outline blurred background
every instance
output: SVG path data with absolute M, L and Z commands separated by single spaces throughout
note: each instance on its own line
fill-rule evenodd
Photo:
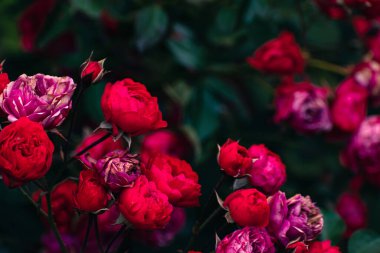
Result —
M 217 144 L 223 144 L 228 137 L 238 140 L 245 146 L 262 143 L 282 157 L 287 169 L 287 181 L 282 189 L 290 196 L 297 193 L 310 196 L 323 210 L 325 217 L 325 228 L 321 238 L 332 240 L 333 245 L 340 245 L 345 253 L 348 249 L 348 238 L 344 236 L 345 226 L 335 209 L 337 199 L 341 193 L 347 190 L 353 177 L 351 172 L 340 165 L 339 154 L 346 142 L 333 136 L 317 134 L 309 135 L 299 134 L 287 126 L 274 124 L 273 117 L 275 113 L 273 103 L 274 89 L 280 82 L 278 77 L 265 75 L 249 67 L 246 60 L 258 47 L 284 30 L 293 32 L 302 49 L 314 58 L 344 66 L 356 63 L 361 59 L 364 49 L 350 22 L 332 20 L 320 11 L 312 0 L 163 0 L 159 1 L 131 0 L 1 0 L 0 5 L 0 59 L 7 59 L 4 68 L 12 81 L 24 73 L 30 75 L 41 73 L 53 75 L 69 75 L 78 81 L 80 73 L 80 66 L 93 51 L 93 60 L 107 59 L 104 67 L 110 71 L 101 82 L 89 88 L 80 102 L 80 116 L 75 128 L 75 143 L 80 143 L 85 128 L 95 129 L 103 119 L 99 101 L 106 83 L 128 77 L 145 84 L 150 92 L 157 97 L 164 117 L 169 122 L 169 129 L 182 137 L 185 156 L 199 174 L 202 187 L 202 203 L 206 202 L 221 173 L 216 161 Z M 10 190 L 0 183 L 1 218 L 0 233 L 0 252 L 38 252 L 41 248 L 42 223 L 33 207 L 17 190 Z M 175 252 L 186 245 L 190 236 L 192 227 L 200 211 L 196 208 L 187 210 L 186 224 L 182 231 L 166 247 L 148 247 L 145 242 L 132 244 L 130 252 Z M 371 241 L 380 242 L 376 232 L 380 232 L 380 193 L 374 186 L 365 185 L 361 191 L 361 197 L 368 206 L 368 228 Z M 316 66 L 308 65 L 303 77 L 317 85 L 335 87 L 344 79 L 344 75 Z M 210 253 L 214 248 L 215 231 L 224 224 L 221 216 L 202 233 L 194 248 Z M 77 176 L 81 165 L 73 164 L 67 176 Z M 224 198 L 231 190 L 225 186 L 220 193 Z M 232 228 L 221 227 L 221 237 Z M 376 114 L 379 110 L 375 109 L 369 114 Z M 208 212 L 217 206 L 216 201 Z M 355 248 L 356 241 L 349 245 Z M 379 246 L 372 252 L 379 252 Z

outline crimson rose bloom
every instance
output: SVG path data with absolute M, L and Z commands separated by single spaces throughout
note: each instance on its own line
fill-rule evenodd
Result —
M 312 242 L 309 246 L 309 253 L 341 253 L 339 247 L 333 246 L 331 246 L 331 242 L 327 240 L 325 241 L 316 241 Z
M 118 207 L 123 216 L 137 229 L 162 229 L 169 223 L 173 209 L 173 206 L 168 202 L 168 197 L 157 189 L 154 182 L 149 182 L 145 176 L 140 176 L 135 182 L 133 187 L 124 189 L 121 193 L 118 200 Z
M 269 206 L 267 202 L 266 196 L 262 193 L 255 189 L 242 189 L 234 192 L 229 195 L 225 200 L 223 204 L 228 210 L 231 216 L 235 223 L 242 227 L 246 226 L 265 227 L 268 225 L 269 219 Z
M 7 73 L 0 73 L 0 95 L 6 87 L 7 85 L 10 81 Z
M 81 170 L 79 177 L 78 189 L 75 193 L 75 200 L 74 198 L 76 208 L 82 211 L 87 212 L 95 212 L 107 207 L 108 197 L 107 191 L 102 183 L 100 176 L 95 171 L 91 170 Z
M 124 149 L 123 140 L 121 138 L 115 142 L 111 135 L 110 137 L 93 147 L 83 154 L 75 158 L 78 159 L 89 168 L 93 168 L 97 161 L 102 158 L 108 153 L 115 150 Z M 78 153 L 88 146 L 100 139 L 107 134 L 107 130 L 100 129 L 90 135 L 84 139 L 80 145 L 76 148 L 75 153 Z
M 332 105 L 331 112 L 331 117 L 334 125 L 339 129 L 345 132 L 352 132 L 356 130 L 365 118 L 367 113 L 367 103 L 368 93 L 366 89 L 358 84 L 351 77 L 342 82 L 337 89 L 334 101 Z
M 151 156 L 149 160 L 145 162 L 145 166 L 142 167 L 144 173 L 148 179 L 156 184 L 158 190 L 167 195 L 171 204 L 180 207 L 191 207 L 199 205 L 199 198 L 201 194 L 201 187 L 198 181 L 198 176 L 196 172 L 192 170 L 191 166 L 186 161 L 160 153 Z
M 72 228 L 73 215 L 75 217 L 74 200 L 74 193 L 77 189 L 77 184 L 75 181 L 67 179 L 58 184 L 52 191 L 51 196 L 52 213 L 57 226 L 61 232 L 69 232 Z M 41 195 L 42 191 L 38 190 L 39 191 L 34 192 L 32 197 L 35 202 L 38 202 L 41 197 L 41 208 L 47 213 L 48 211 L 46 197 L 46 195 Z
M 345 236 L 349 237 L 354 232 L 359 229 L 367 227 L 367 209 L 366 205 L 362 200 L 358 194 L 346 192 L 339 197 L 337 204 L 336 209 L 338 213 L 345 223 L 346 225 L 346 231 Z
M 265 147 L 262 143 L 261 145 L 252 145 L 248 150 L 249 155 L 254 161 L 251 168 L 248 172 L 250 181 L 252 185 L 260 190 L 267 195 L 271 195 L 277 192 L 280 188 L 286 181 L 286 173 L 285 166 L 279 156 L 271 151 Z
M 247 62 L 254 68 L 260 71 L 270 73 L 285 75 L 289 75 L 297 73 L 302 73 L 304 69 L 305 63 L 301 50 L 299 46 L 296 42 L 292 33 L 288 32 L 282 32 L 278 37 L 265 43 L 265 44 L 256 50 L 253 55 L 247 58 Z
M 47 172 L 51 165 L 54 146 L 44 130 L 41 124 L 32 121 L 25 117 L 23 117 L 18 120 L 5 127 L 0 133 L 0 172 L 3 178 L 4 183 L 9 187 L 13 188 L 43 177 Z
M 247 173 L 247 169 L 249 169 L 252 163 L 252 159 L 249 157 L 248 150 L 244 147 L 237 143 L 239 142 L 228 139 L 219 150 L 219 153 L 217 159 L 219 165 L 224 172 L 228 175 L 235 177 L 241 176 Z
M 105 88 L 104 92 L 101 99 L 101 107 L 106 120 L 112 124 L 115 133 L 117 133 L 119 129 L 126 133 L 130 134 L 132 136 L 140 135 L 153 130 L 165 127 L 167 126 L 167 122 L 162 120 L 162 114 L 159 109 L 156 97 L 152 97 L 144 85 L 127 78 L 123 80 L 115 82 L 114 84 L 108 83 Z
M 283 121 L 288 121 L 291 126 L 297 131 L 302 132 L 311 133 L 330 130 L 332 126 L 329 113 L 327 99 L 328 95 L 328 91 L 326 88 L 318 87 L 308 82 L 295 83 L 286 81 L 276 88 L 275 99 L 274 101 L 276 109 L 276 113 L 274 119 L 276 123 Z

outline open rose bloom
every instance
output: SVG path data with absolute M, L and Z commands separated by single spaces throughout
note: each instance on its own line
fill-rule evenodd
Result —
M 8 84 L 3 92 L 0 96 L 0 106 L 4 112 L 8 114 L 8 120 L 13 122 L 22 117 L 28 117 L 30 120 L 41 123 L 45 129 L 50 129 L 59 126 L 66 118 L 71 108 L 71 98 L 74 92 L 76 85 L 71 77 L 58 77 L 41 74 L 37 74 L 33 76 L 28 76 L 23 74 L 16 80 Z

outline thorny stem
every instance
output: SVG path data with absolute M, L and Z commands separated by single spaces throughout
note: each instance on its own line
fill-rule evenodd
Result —
M 26 191 L 22 186 L 20 187 L 19 188 L 21 192 L 30 202 L 31 204 L 32 202 L 33 206 L 35 206 L 40 213 L 47 218 L 48 216 L 48 214 L 38 206 L 38 205 Z
M 48 221 L 53 232 L 55 236 L 58 241 L 60 248 L 61 252 L 65 253 L 69 253 L 68 252 L 63 241 L 61 236 L 54 221 L 52 213 L 51 198 L 51 194 L 50 190 L 49 190 L 46 195 L 48 211 Z
M 125 224 L 124 224 L 115 235 L 111 240 L 108 245 L 106 249 L 105 253 L 108 253 L 112 247 L 112 246 L 117 239 L 124 233 L 126 229 L 128 229 L 127 225 Z
M 349 74 L 349 70 L 346 68 L 332 63 L 317 59 L 311 58 L 308 59 L 308 64 L 313 67 L 328 71 L 345 76 Z

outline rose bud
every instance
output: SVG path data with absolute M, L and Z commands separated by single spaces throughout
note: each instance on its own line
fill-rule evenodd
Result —
M 33 122 L 23 116 L 17 121 L 12 123 L 4 128 L 0 132 L 0 172 L 3 178 L 4 184 L 11 188 L 20 186 L 31 181 L 42 178 L 50 168 L 52 161 L 54 146 L 40 123 Z
M 58 228 L 62 232 L 68 232 L 72 230 L 73 224 L 73 217 L 75 217 L 74 200 L 74 194 L 77 189 L 77 183 L 72 180 L 66 179 L 54 187 L 51 194 L 51 198 L 52 212 L 55 222 Z M 34 201 L 37 203 L 41 200 L 41 209 L 47 213 L 48 211 L 46 195 L 42 195 L 42 190 L 37 190 L 39 191 L 34 192 L 32 196 Z
M 301 50 L 299 46 L 296 42 L 292 33 L 288 32 L 282 32 L 278 37 L 274 39 L 267 42 L 256 50 L 253 55 L 247 58 L 247 61 L 250 66 L 262 72 L 284 75 L 291 75 L 297 73 L 302 73 L 304 69 L 305 63 Z
M 333 246 L 331 246 L 331 242 L 328 240 L 324 241 L 315 241 L 310 243 L 309 248 L 309 253 L 341 253 L 339 247 Z
M 164 229 L 150 230 L 137 230 L 135 234 L 136 239 L 142 242 L 142 243 L 146 243 L 153 247 L 164 247 L 169 245 L 175 238 L 175 237 L 181 230 L 184 227 L 186 219 L 186 213 L 184 209 L 180 208 L 174 208 L 169 222 Z
M 380 116 L 370 116 L 362 122 L 360 126 L 356 132 L 352 137 L 348 145 L 341 155 L 341 161 L 343 165 L 351 169 L 355 173 L 363 176 L 372 184 L 376 186 L 380 186 Z
M 22 46 L 25 51 L 31 51 L 34 49 L 36 40 L 39 33 L 40 33 L 44 26 L 49 13 L 53 10 L 54 6 L 55 6 L 56 0 L 35 0 L 23 11 L 18 22 L 18 28 L 20 32 L 21 36 L 21 42 Z
M 177 157 L 183 159 L 188 156 L 190 143 L 185 137 L 173 131 L 165 129 L 161 129 L 148 134 L 144 138 L 141 144 L 141 154 L 153 154 L 158 152 Z
M 296 243 L 287 244 L 289 245 L 285 248 L 288 250 L 291 250 L 291 253 L 307 253 L 309 252 L 308 247 L 304 242 L 294 242 Z
M 342 19 L 347 16 L 347 11 L 345 8 L 343 1 L 337 0 L 314 0 L 314 1 L 321 10 L 322 11 L 328 16 L 333 19 Z
M 8 120 L 13 122 L 22 117 L 28 117 L 31 121 L 39 122 L 47 129 L 55 128 L 61 124 L 67 116 L 71 108 L 71 98 L 74 92 L 76 85 L 70 77 L 57 77 L 40 74 L 29 76 L 23 74 L 15 81 L 9 83 L 6 88 L 0 96 L 0 106 L 8 115 Z
M 270 218 L 268 228 L 268 232 L 280 242 L 285 247 L 291 242 L 293 243 L 298 241 L 305 242 L 313 241 L 321 232 L 323 227 L 323 217 L 319 209 L 311 200 L 309 196 L 304 197 L 299 194 L 296 195 L 287 200 L 285 195 L 283 192 L 279 192 L 268 198 L 270 209 Z
M 274 119 L 276 123 L 283 121 L 288 121 L 291 126 L 297 131 L 304 133 L 312 133 L 324 131 L 328 131 L 332 128 L 332 124 L 330 118 L 327 99 L 328 95 L 328 90 L 325 88 L 318 87 L 308 82 L 292 83 L 285 82 L 276 88 L 274 104 L 275 104 L 276 112 Z
M 102 158 L 98 160 L 96 164 L 96 168 L 98 172 L 103 178 L 105 183 L 110 190 L 114 192 L 117 192 L 126 187 L 132 187 L 133 183 L 141 174 L 139 158 L 137 154 L 131 154 L 124 150 L 117 150 L 109 153 Z
M 100 80 L 104 76 L 105 72 L 104 67 L 104 63 L 106 59 L 105 59 L 98 61 L 91 61 L 89 58 L 83 65 L 81 75 L 81 79 L 85 79 L 88 76 L 91 83 L 95 83 Z
M 93 147 L 81 155 L 76 157 L 78 159 L 85 165 L 89 168 L 94 168 L 97 161 L 102 158 L 111 151 L 124 149 L 123 140 L 124 139 L 120 139 L 116 141 L 113 140 L 112 135 L 110 137 Z M 75 153 L 81 152 L 82 150 L 103 137 L 108 133 L 106 130 L 100 129 L 85 138 L 80 145 L 76 148 Z
M 106 190 L 102 183 L 101 179 L 96 171 L 90 170 L 81 170 L 79 177 L 78 189 L 75 193 L 74 203 L 75 201 L 75 207 L 81 211 L 86 212 L 96 212 L 107 207 L 108 200 L 109 198 Z
M 279 156 L 271 151 L 265 147 L 262 143 L 261 145 L 252 145 L 248 150 L 249 155 L 254 161 L 251 166 L 251 168 L 248 172 L 251 185 L 268 195 L 271 195 L 277 192 L 286 181 L 286 173 L 285 166 Z
M 114 130 L 114 134 L 118 133 L 119 129 L 124 132 L 132 136 L 140 135 L 153 130 L 165 127 L 167 126 L 167 122 L 162 120 L 162 114 L 159 109 L 156 97 L 152 97 L 144 85 L 127 78 L 123 80 L 115 82 L 114 84 L 110 83 L 107 84 L 101 99 L 101 107 L 106 120 L 108 122 L 112 124 Z
M 215 253 L 236 253 L 240 252 L 245 253 L 275 253 L 276 251 L 271 239 L 266 230 L 254 227 L 245 227 L 245 228 L 237 230 L 230 234 L 224 237 L 217 245 Z
M 233 177 L 237 177 L 245 175 L 250 167 L 252 163 L 252 159 L 249 157 L 248 150 L 244 147 L 237 143 L 239 142 L 228 139 L 223 145 L 223 146 L 219 148 L 219 153 L 217 157 L 218 164 L 224 172 L 228 175 Z
M 0 95 L 6 87 L 10 82 L 9 78 L 7 73 L 0 73 Z
M 242 227 L 246 226 L 265 227 L 268 225 L 269 217 L 269 206 L 265 195 L 255 189 L 242 189 L 234 192 L 229 195 L 224 201 L 223 206 L 228 209 L 231 217 L 235 223 Z
M 373 104 L 376 106 L 380 105 L 380 64 L 375 61 L 364 61 L 356 66 L 353 70 L 351 74 L 352 78 L 354 79 L 357 84 L 363 87 L 367 90 Z
M 146 229 L 151 230 L 164 228 L 169 223 L 173 209 L 173 206 L 168 202 L 168 197 L 157 189 L 154 182 L 149 182 L 146 177 L 142 175 L 136 181 L 132 188 L 125 188 L 121 193 L 118 200 L 118 207 L 122 215 L 137 229 Z
M 170 203 L 173 205 L 180 207 L 191 207 L 199 205 L 199 198 L 201 194 L 201 187 L 198 181 L 198 176 L 197 174 L 186 161 L 160 153 L 157 153 L 149 157 L 151 158 L 144 162 L 143 172 L 149 180 L 154 182 L 158 190 L 167 195 Z
M 351 78 L 344 81 L 338 86 L 332 106 L 331 111 L 331 118 L 334 125 L 339 129 L 345 132 L 353 132 L 360 126 L 361 122 L 365 119 L 367 112 L 367 103 L 368 93 L 366 89 L 358 84 Z
M 367 208 L 365 203 L 361 199 L 359 195 L 354 193 L 344 192 L 339 198 L 337 204 L 336 209 L 338 213 L 345 223 L 346 225 L 346 229 L 345 236 L 350 237 L 352 233 L 359 229 L 365 228 L 367 225 Z

